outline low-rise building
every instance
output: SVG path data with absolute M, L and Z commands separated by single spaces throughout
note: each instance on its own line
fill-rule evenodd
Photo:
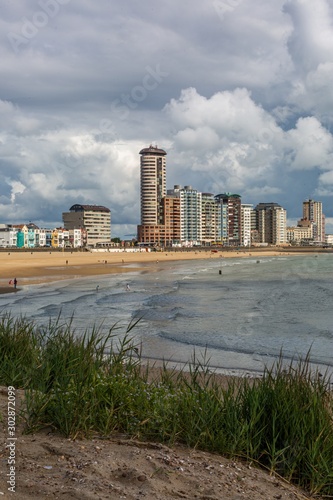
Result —
M 13 225 L 4 224 L 0 224 L 0 247 L 5 248 L 17 247 L 17 237 L 18 229 L 12 226 Z
M 313 238 L 313 226 L 314 225 L 311 224 L 307 225 L 287 227 L 287 242 L 291 243 L 292 244 L 300 244 L 302 241 L 307 240 L 312 240 Z
M 82 229 L 86 231 L 87 239 L 87 246 L 96 246 L 100 244 L 111 244 L 111 214 L 110 209 L 99 205 L 94 205 L 74 204 L 69 210 L 69 212 L 65 212 L 62 214 L 64 226 L 66 230 Z

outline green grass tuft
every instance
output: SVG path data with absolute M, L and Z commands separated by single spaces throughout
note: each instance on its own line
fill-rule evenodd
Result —
M 131 324 L 123 334 L 118 336 L 119 325 L 115 325 L 105 337 L 96 327 L 79 338 L 70 324 L 62 325 L 59 319 L 43 328 L 24 318 L 14 319 L 6 313 L 0 321 L 0 383 L 26 389 L 23 415 L 27 432 L 35 431 L 47 425 L 72 438 L 100 435 L 106 436 L 119 432 L 144 440 L 152 440 L 172 444 L 176 442 L 225 455 L 250 460 L 306 489 L 311 493 L 329 497 L 333 495 L 333 403 L 329 377 L 310 372 L 309 357 L 285 368 L 282 356 L 271 370 L 266 369 L 261 380 L 231 379 L 225 386 L 209 369 L 209 363 L 204 357 L 202 363 L 194 356 L 188 371 L 169 370 L 166 363 L 155 378 L 151 369 L 143 366 L 140 349 L 129 336 L 136 323 Z

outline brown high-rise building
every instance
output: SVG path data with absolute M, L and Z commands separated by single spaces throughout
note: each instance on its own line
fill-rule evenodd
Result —
M 287 216 L 286 210 L 276 203 L 271 202 L 269 203 L 259 203 L 255 208 L 257 215 L 257 227 L 259 235 L 259 242 L 275 245 L 285 244 L 287 240 L 286 226 Z
M 322 242 L 325 241 L 325 226 L 324 217 L 322 211 L 322 202 L 318 202 L 311 199 L 303 202 L 303 220 L 310 221 L 313 225 L 313 237 L 314 241 Z
M 242 232 L 241 201 L 241 196 L 237 194 L 225 193 L 214 196 L 218 207 L 217 218 L 217 238 L 223 245 L 230 246 L 241 245 Z

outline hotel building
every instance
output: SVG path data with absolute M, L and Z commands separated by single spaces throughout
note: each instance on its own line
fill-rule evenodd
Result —
M 95 205 L 88 205 L 74 204 L 69 210 L 69 212 L 64 212 L 62 216 L 65 229 L 69 230 L 80 229 L 84 229 L 84 235 L 86 232 L 86 243 L 88 246 L 105 245 L 110 244 L 111 240 L 111 214 L 110 209 L 103 206 Z
M 288 227 L 287 228 L 287 241 L 293 244 L 301 244 L 302 242 L 309 241 L 313 240 L 313 226 L 308 220 L 308 225 L 304 224 L 296 226 Z

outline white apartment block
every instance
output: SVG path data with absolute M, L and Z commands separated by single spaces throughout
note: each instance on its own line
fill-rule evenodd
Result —
M 73 248 L 80 248 L 84 246 L 85 242 L 83 237 L 83 233 L 81 229 L 70 229 L 69 232 L 69 239 L 70 243 Z
M 329 245 L 333 245 L 333 234 L 326 234 L 325 237 L 325 243 Z
M 9 225 L 5 224 L 0 224 L 0 246 L 1 248 L 5 248 L 16 247 L 17 243 L 17 234 L 18 230 Z
M 241 244 L 244 246 L 250 246 L 251 244 L 251 233 L 252 229 L 254 229 L 252 225 L 253 221 L 253 217 L 254 209 L 252 204 L 241 204 Z
M 180 209 L 181 231 L 181 244 L 187 246 L 200 245 L 202 241 L 202 194 L 190 186 L 183 186 L 185 187 L 179 190 L 180 196 Z

